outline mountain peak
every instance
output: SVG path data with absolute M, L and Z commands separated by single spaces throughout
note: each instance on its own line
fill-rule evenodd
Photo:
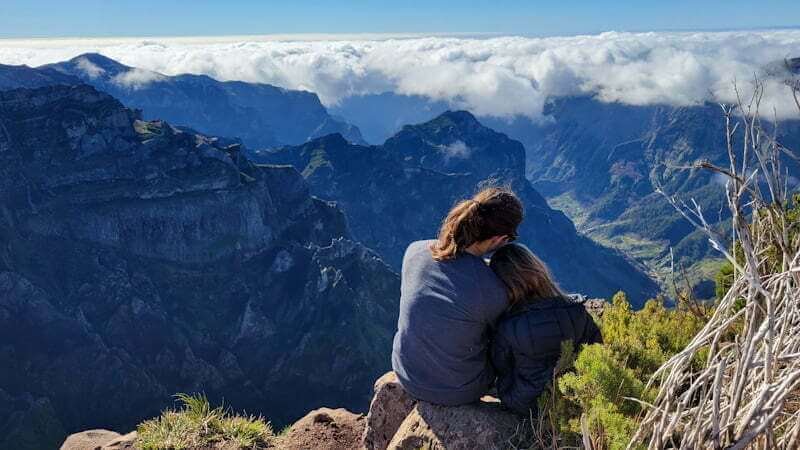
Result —
M 325 135 L 309 141 L 326 147 L 330 146 L 337 147 L 346 146 L 350 144 L 343 136 L 342 134 L 337 132 Z
M 107 77 L 112 77 L 121 73 L 128 72 L 132 68 L 113 59 L 98 53 L 85 53 L 68 60 L 67 64 L 71 65 L 84 73 L 90 78 Z
M 453 127 L 462 130 L 467 130 L 485 128 L 477 119 L 474 115 L 467 111 L 463 110 L 451 111 L 453 110 L 448 110 L 431 120 L 420 125 L 426 128 L 448 128 Z
M 395 153 L 414 160 L 423 167 L 449 173 L 471 173 L 484 178 L 499 170 L 512 170 L 522 177 L 524 172 L 524 147 L 518 142 L 481 124 L 469 111 L 446 111 L 430 121 L 415 125 L 408 125 L 384 143 L 384 147 Z
M 473 114 L 468 111 L 464 110 L 448 110 L 438 116 L 438 118 L 445 118 L 452 121 L 459 123 L 470 124 L 480 124 L 477 119 Z
M 111 58 L 96 52 L 88 52 L 79 55 L 69 60 L 71 62 L 76 62 L 79 60 L 86 60 L 103 68 L 118 68 L 120 67 L 128 69 L 131 67 L 126 66 L 119 62 Z

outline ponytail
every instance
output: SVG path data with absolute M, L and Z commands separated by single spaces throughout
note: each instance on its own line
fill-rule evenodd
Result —
M 503 188 L 492 187 L 481 190 L 471 199 L 459 201 L 451 210 L 444 220 L 440 229 L 437 240 L 431 246 L 431 254 L 434 259 L 440 261 L 454 258 L 472 244 L 497 236 L 507 235 L 512 236 L 516 234 L 516 230 L 523 217 L 523 210 L 521 202 L 511 190 Z

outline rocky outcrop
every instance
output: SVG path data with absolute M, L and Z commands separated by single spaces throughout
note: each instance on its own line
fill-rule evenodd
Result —
M 657 286 L 639 267 L 614 250 L 604 247 L 577 233 L 573 224 L 562 212 L 552 209 L 524 177 L 524 149 L 521 144 L 482 125 L 467 111 L 445 113 L 426 123 L 405 127 L 381 146 L 352 145 L 339 135 L 327 136 L 296 147 L 287 147 L 271 152 L 262 152 L 257 155 L 260 161 L 293 165 L 304 175 L 315 195 L 337 202 L 346 214 L 354 236 L 384 257 L 394 268 L 399 268 L 406 246 L 414 240 L 434 237 L 442 218 L 457 200 L 470 196 L 482 185 L 488 183 L 508 185 L 517 191 L 524 203 L 526 217 L 520 228 L 520 241 L 529 246 L 546 261 L 564 288 L 601 297 L 609 297 L 619 290 L 625 290 L 636 305 L 657 293 Z
M 366 417 L 366 424 L 362 441 L 364 448 L 371 450 L 382 450 L 386 449 L 403 422 L 415 407 L 417 402 L 404 391 L 394 372 L 388 372 L 376 381 L 374 388 L 374 395 L 370 405 L 369 412 Z
M 487 396 L 477 403 L 454 407 L 436 405 L 413 399 L 404 392 L 393 372 L 388 372 L 375 383 L 375 392 L 366 421 L 362 444 L 366 450 L 409 450 L 422 448 L 456 450 L 522 448 L 529 437 L 529 425 L 525 420 L 502 408 L 497 399 Z
M 113 96 L 129 107 L 142 110 L 145 119 L 162 119 L 206 133 L 239 138 L 249 147 L 260 148 L 302 143 L 312 138 L 332 133 L 341 133 L 353 142 L 363 143 L 359 129 L 331 116 L 313 92 L 290 90 L 266 84 L 235 81 L 220 81 L 204 75 L 185 74 L 170 76 L 142 69 L 127 66 L 100 54 L 91 53 L 78 56 L 70 60 L 36 69 L 73 77 Z
M 492 398 L 486 398 L 479 403 L 454 407 L 440 406 L 420 401 L 401 424 L 388 446 L 387 450 L 413 450 L 423 448 L 442 450 L 470 450 L 475 449 L 498 450 L 512 448 L 526 448 L 529 425 L 512 413 L 502 409 L 498 401 Z
M 320 408 L 309 413 L 294 424 L 276 440 L 275 447 L 282 450 L 332 450 L 355 449 L 360 448 L 365 423 L 363 415 L 355 414 L 344 409 L 338 409 Z
M 0 448 L 30 449 L 55 448 L 68 433 L 97 427 L 126 431 L 172 404 L 169 397 L 177 392 L 205 392 L 213 402 L 229 404 L 253 414 L 263 414 L 279 428 L 321 405 L 340 405 L 356 411 L 368 409 L 371 382 L 387 370 L 399 292 L 399 278 L 376 254 L 350 239 L 343 213 L 333 205 L 310 196 L 307 182 L 290 166 L 257 166 L 243 157 L 241 148 L 219 139 L 178 130 L 164 122 L 146 122 L 110 96 L 83 85 L 0 91 L 0 368 Z
M 94 450 L 98 448 L 102 448 L 105 444 L 120 437 L 120 434 L 112 431 L 101 429 L 97 429 L 95 430 L 89 430 L 69 435 L 60 448 L 62 450 Z
M 90 430 L 69 435 L 59 450 L 132 450 L 136 448 L 135 444 L 137 436 L 137 432 L 132 432 L 124 435 L 108 430 L 99 429 L 97 430 Z

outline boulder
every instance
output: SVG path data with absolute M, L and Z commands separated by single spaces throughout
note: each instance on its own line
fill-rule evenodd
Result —
M 320 408 L 309 413 L 291 426 L 288 431 L 281 433 L 276 442 L 275 447 L 282 450 L 331 450 L 358 449 L 361 444 L 361 439 L 364 429 L 364 416 L 360 414 L 355 414 L 345 409 L 338 409 Z
M 480 402 L 456 407 L 435 405 L 420 401 L 402 423 L 388 446 L 388 450 L 408 450 L 424 448 L 429 449 L 454 450 L 527 448 L 530 428 L 529 424 L 512 413 L 502 409 L 497 399 L 485 397 Z
M 137 437 L 137 432 L 134 431 L 127 434 L 118 437 L 105 444 L 100 450 L 132 450 L 136 448 L 135 444 Z
M 416 401 L 404 391 L 394 372 L 387 372 L 374 383 L 374 394 L 366 420 L 366 424 L 362 440 L 363 447 L 369 450 L 385 450 L 402 423 L 415 406 Z
M 119 439 L 121 436 L 120 434 L 112 431 L 101 429 L 95 429 L 69 435 L 59 450 L 91 450 L 102 449 L 108 444 Z M 116 447 L 120 449 L 125 447 Z
M 367 417 L 361 446 L 367 450 L 406 450 L 422 448 L 455 450 L 462 449 L 481 449 L 506 448 L 525 445 L 530 433 L 530 426 L 525 420 L 502 408 L 497 398 L 487 396 L 474 404 L 459 406 L 442 406 L 415 400 L 404 391 L 394 372 L 389 372 L 377 380 L 374 386 L 375 393 Z

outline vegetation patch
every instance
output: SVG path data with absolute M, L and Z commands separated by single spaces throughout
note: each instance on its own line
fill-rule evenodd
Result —
M 195 448 L 212 448 L 264 449 L 270 446 L 274 438 L 274 434 L 270 424 L 259 417 L 234 415 L 222 407 L 212 407 L 205 395 L 199 394 L 193 395 L 177 394 L 176 397 L 182 405 L 178 409 L 164 411 L 160 416 L 142 423 L 137 428 L 138 435 L 137 447 L 143 450 L 177 450 Z
M 710 309 L 698 309 L 681 304 L 673 308 L 666 307 L 662 299 L 654 299 L 647 302 L 642 310 L 633 310 L 624 293 L 619 292 L 605 309 L 598 321 L 604 337 L 604 343 L 585 346 L 575 355 L 572 348 L 564 348 L 552 384 L 539 400 L 539 413 L 534 419 L 535 442 L 539 447 L 578 448 L 588 440 L 594 449 L 624 449 L 631 440 L 637 428 L 645 404 L 654 399 L 658 388 L 646 384 L 656 370 L 672 356 L 682 350 L 705 323 Z

